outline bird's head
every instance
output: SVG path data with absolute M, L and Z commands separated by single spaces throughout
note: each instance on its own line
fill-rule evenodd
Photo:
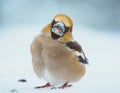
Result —
M 72 31 L 73 23 L 71 19 L 71 18 L 66 15 L 62 14 L 59 14 L 55 16 L 51 24 L 51 37 L 56 40 L 58 40 L 62 42 L 66 42 L 71 40 L 72 38 Z

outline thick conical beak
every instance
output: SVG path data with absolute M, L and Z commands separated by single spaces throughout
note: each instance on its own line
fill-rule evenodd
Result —
M 63 36 L 64 32 L 61 30 L 62 29 L 58 27 L 54 27 L 54 29 L 53 27 L 51 32 L 55 33 L 56 35 Z

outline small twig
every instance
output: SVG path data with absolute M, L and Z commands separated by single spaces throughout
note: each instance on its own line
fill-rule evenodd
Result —
M 19 81 L 18 79 L 18 82 L 22 82 L 23 83 L 28 82 L 24 79 L 20 79 Z

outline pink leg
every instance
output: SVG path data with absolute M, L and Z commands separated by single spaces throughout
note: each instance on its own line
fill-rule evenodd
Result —
M 51 86 L 53 86 L 49 84 L 51 83 L 46 83 L 45 85 L 41 86 L 34 87 L 37 89 L 40 88 L 46 88 Z
M 68 85 L 68 82 L 65 83 L 60 87 L 57 88 L 62 89 L 69 87 L 73 86 L 72 85 Z

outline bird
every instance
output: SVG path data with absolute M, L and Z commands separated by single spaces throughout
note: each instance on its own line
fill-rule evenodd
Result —
M 36 36 L 35 37 L 32 42 L 31 47 L 32 62 L 34 71 L 39 78 L 43 78 L 47 83 L 44 85 L 36 87 L 34 88 L 44 88 L 52 86 L 59 86 L 58 88 L 62 89 L 73 86 L 70 84 L 69 83 L 77 82 L 85 75 L 86 71 L 86 66 L 84 65 L 88 64 L 88 60 L 82 48 L 74 39 L 72 33 L 73 23 L 72 19 L 68 16 L 64 14 L 58 14 L 56 15 L 55 15 L 51 22 L 42 29 L 40 34 Z

